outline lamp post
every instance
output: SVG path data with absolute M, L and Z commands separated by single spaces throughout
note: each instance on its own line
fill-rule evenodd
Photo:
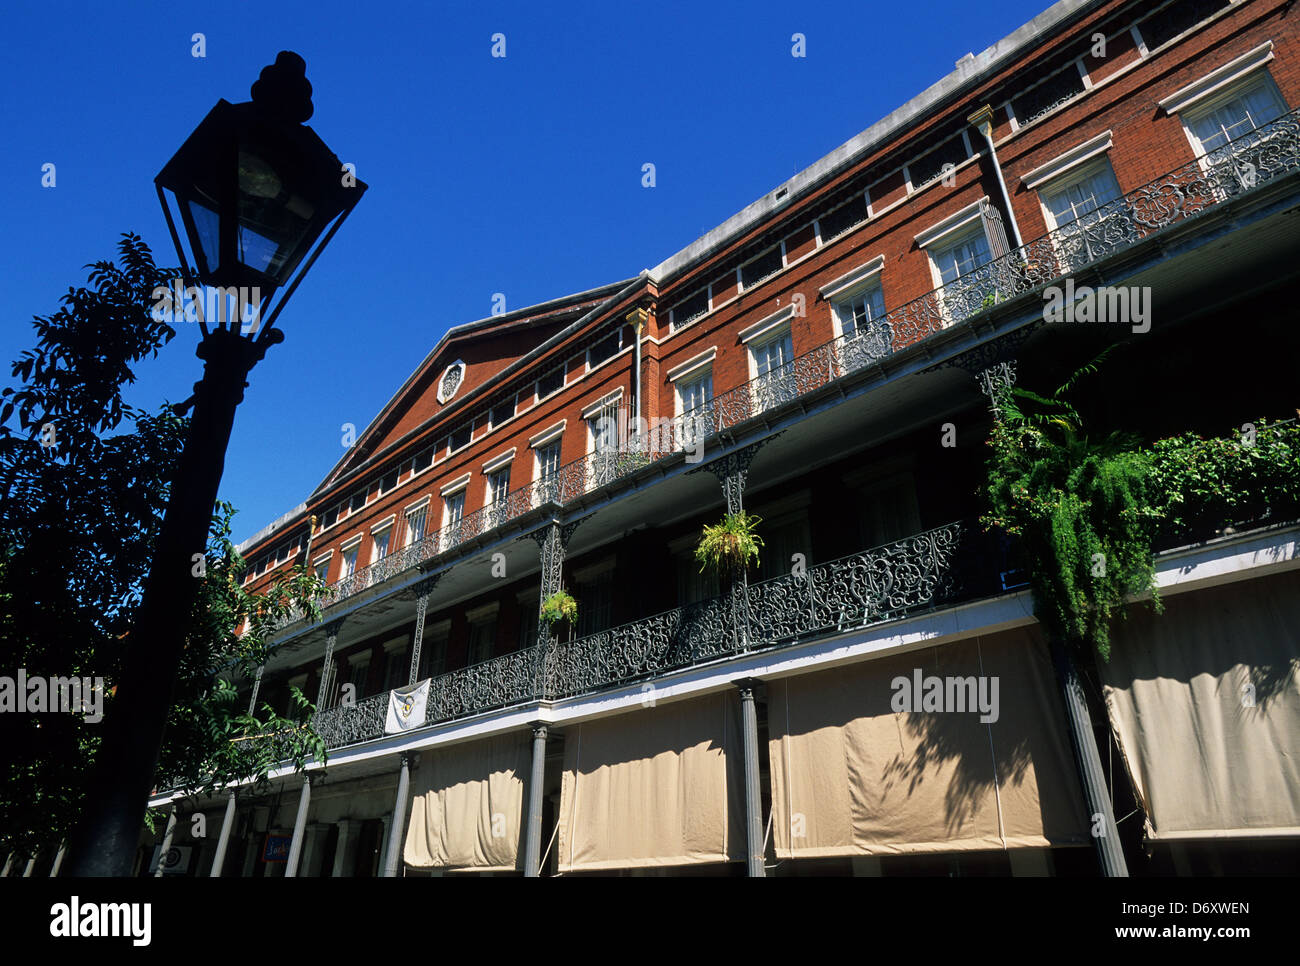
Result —
M 169 501 L 122 670 L 70 854 L 72 876 L 129 876 L 148 795 L 154 785 L 158 754 L 200 579 L 194 563 L 204 553 L 235 411 L 242 399 L 248 372 L 283 335 L 273 325 L 286 301 L 366 189 L 305 123 L 314 112 L 302 57 L 282 51 L 252 87 L 252 101 L 234 105 L 221 99 L 155 179 L 158 193 L 180 259 L 188 297 L 212 304 L 194 283 L 216 289 L 217 319 L 198 314 L 202 337 L 195 352 L 204 363 L 203 379 L 196 383 L 189 431 L 172 480 Z M 171 212 L 178 209 L 193 268 Z

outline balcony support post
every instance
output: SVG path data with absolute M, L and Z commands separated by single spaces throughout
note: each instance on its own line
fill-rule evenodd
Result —
M 530 534 L 538 544 L 541 560 L 537 645 L 537 666 L 535 672 L 535 686 L 536 696 L 539 700 L 545 696 L 545 654 L 551 643 L 551 628 L 541 616 L 541 605 L 552 595 L 560 591 L 563 586 L 563 564 L 568 544 L 573 533 L 582 520 L 562 525 L 554 521 L 544 528 Z
M 324 656 L 316 704 L 317 714 L 324 710 L 323 706 L 327 696 L 327 687 L 330 681 L 333 656 L 338 636 L 344 621 L 339 619 L 326 624 L 327 644 Z
M 527 821 L 525 831 L 524 877 L 538 877 L 540 873 L 542 802 L 544 792 L 545 756 L 548 727 L 544 722 L 535 722 L 532 727 L 532 762 L 529 780 Z
M 1001 409 L 999 403 L 1002 393 L 1014 386 L 1017 377 L 1016 362 L 1012 360 L 999 362 L 977 371 L 976 377 L 980 390 L 989 400 L 995 419 L 1001 420 Z
M 56 854 L 49 876 L 53 878 L 58 877 L 61 867 L 66 856 L 67 844 L 66 840 L 61 842 Z
M 163 839 L 160 848 L 158 862 L 154 875 L 162 878 L 166 857 L 171 848 L 175 833 L 176 826 L 178 822 L 178 815 L 179 803 L 174 803 L 169 813 Z
M 1129 877 L 1096 740 L 1096 735 L 1073 657 L 1062 642 L 1054 641 L 1052 647 L 1054 662 L 1066 712 L 1067 723 L 1082 786 L 1084 790 L 1093 835 L 1103 873 L 1108 877 Z
M 747 868 L 749 877 L 765 877 L 763 830 L 761 812 L 757 718 L 755 702 L 755 691 L 759 682 L 752 678 L 735 682 L 740 692 L 741 703 L 746 823 Z
M 410 769 L 412 754 L 408 752 L 400 754 L 400 768 L 396 799 L 392 818 L 388 828 L 389 838 L 386 852 L 383 876 L 390 878 L 397 877 L 398 865 L 402 855 L 410 781 Z
M 250 715 L 254 714 L 262 680 L 265 668 L 264 664 L 258 667 L 250 694 L 249 704 L 247 713 Z
M 415 585 L 416 598 L 416 622 L 413 639 L 412 657 L 410 667 L 408 684 L 413 686 L 416 682 L 420 666 L 424 630 L 429 597 L 441 576 L 440 573 L 430 577 L 426 577 Z
M 284 877 L 297 877 L 311 796 L 312 775 L 304 775 L 291 841 L 289 854 L 287 858 Z
M 229 790 L 221 828 L 209 877 L 221 878 L 225 859 L 236 813 L 237 803 L 237 796 L 235 788 Z

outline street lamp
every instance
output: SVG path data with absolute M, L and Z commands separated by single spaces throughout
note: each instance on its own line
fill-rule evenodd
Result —
M 248 372 L 283 335 L 273 325 L 285 303 L 366 188 L 305 123 L 314 112 L 302 57 L 282 51 L 252 87 L 250 103 L 219 102 L 156 177 L 156 186 L 190 292 L 196 283 L 216 289 L 220 306 L 235 302 L 234 318 L 212 327 L 200 309 L 201 339 L 195 353 L 205 362 L 202 380 L 196 384 L 189 432 L 172 480 L 170 497 L 113 703 L 70 854 L 70 873 L 79 876 L 129 876 L 198 587 L 194 564 L 205 548 L 235 411 L 242 399 Z M 178 209 L 188 250 L 177 230 L 172 208 Z M 252 326 L 244 310 L 252 304 Z

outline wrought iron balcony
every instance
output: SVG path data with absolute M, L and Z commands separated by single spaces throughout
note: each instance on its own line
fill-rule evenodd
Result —
M 324 605 L 329 606 L 434 558 L 453 553 L 463 542 L 483 535 L 546 503 L 563 505 L 635 473 L 653 461 L 694 449 L 702 438 L 739 427 L 760 414 L 804 396 L 1009 299 L 1032 292 L 1164 230 L 1300 168 L 1300 111 L 1288 114 L 1101 207 L 1076 222 L 1049 233 L 953 281 L 899 307 L 850 336 L 833 339 L 797 357 L 777 371 L 759 377 L 718 396 L 690 414 L 651 427 L 645 439 L 633 437 L 623 450 L 589 455 L 564 466 L 548 478 L 521 485 L 500 502 L 489 505 L 330 586 Z
M 574 697 L 653 678 L 675 671 L 751 652 L 877 624 L 936 607 L 1002 592 L 999 574 L 1006 572 L 1001 549 L 969 523 L 955 522 L 904 539 L 807 568 L 805 573 L 784 575 L 736 588 L 731 593 L 680 607 L 568 641 L 552 640 L 431 678 L 425 722 L 428 726 L 518 704 Z M 332 748 L 383 736 L 388 691 L 346 708 L 335 708 L 319 714 L 317 728 Z

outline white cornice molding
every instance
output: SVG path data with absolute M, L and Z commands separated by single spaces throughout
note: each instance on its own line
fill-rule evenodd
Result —
M 883 270 L 884 260 L 885 255 L 881 254 L 819 288 L 819 292 L 823 299 L 829 299 L 846 291 L 872 278 Z
M 1270 40 L 1215 70 L 1159 101 L 1158 105 L 1168 114 L 1172 115 L 1200 102 L 1252 72 L 1262 67 L 1274 58 L 1272 41 Z
M 490 473 L 510 463 L 514 458 L 517 447 L 512 446 L 508 450 L 485 462 L 482 467 L 483 474 Z
M 440 490 L 440 494 L 445 497 L 465 488 L 468 484 L 472 476 L 468 472 L 442 486 Z
M 1025 187 L 1032 190 L 1083 164 L 1093 158 L 1109 150 L 1113 142 L 1113 132 L 1108 130 L 1067 151 L 1023 176 L 1022 182 Z
M 793 318 L 796 310 L 796 303 L 791 300 L 791 303 L 775 312 L 744 329 L 737 335 L 742 343 L 749 343 L 764 335 Z
M 963 228 L 980 217 L 980 205 L 989 199 L 985 196 L 919 233 L 914 236 L 915 243 L 921 248 L 925 248 Z
M 589 419 L 611 403 L 621 399 L 624 393 L 623 387 L 620 387 L 615 390 L 606 394 L 582 410 L 581 414 L 583 419 Z
M 529 444 L 531 448 L 535 448 L 548 444 L 561 435 L 564 431 L 567 424 L 567 419 L 561 419 L 561 420 L 529 438 Z
M 346 553 L 354 547 L 359 545 L 364 535 L 359 533 L 340 544 L 340 549 L 342 553 Z
M 403 512 L 406 514 L 413 512 L 427 505 L 431 500 L 431 496 L 427 494 L 405 507 Z
M 665 378 L 670 382 L 674 382 L 685 376 L 691 375 L 700 369 L 712 363 L 717 354 L 717 345 L 681 363 L 666 371 Z
M 389 526 L 395 521 L 396 513 L 394 512 L 375 524 L 369 529 L 372 534 Z

